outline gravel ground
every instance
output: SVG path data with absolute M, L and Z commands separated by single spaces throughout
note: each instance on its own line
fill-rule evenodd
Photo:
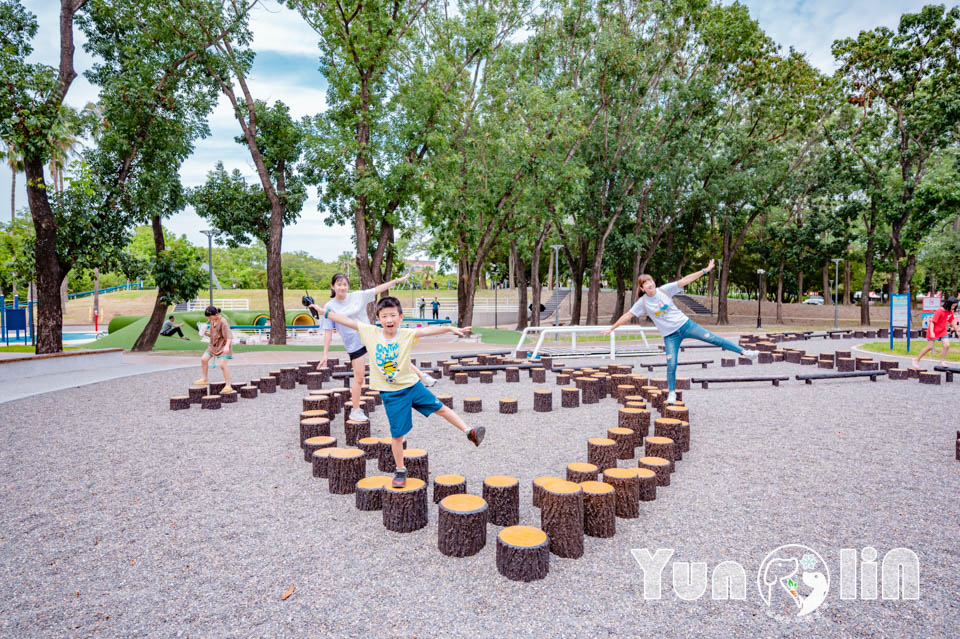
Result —
M 454 560 L 438 553 L 435 505 L 426 528 L 408 535 L 385 531 L 379 513 L 356 512 L 352 496 L 329 495 L 325 481 L 314 479 L 297 443 L 302 387 L 211 411 L 168 411 L 168 396 L 182 393 L 197 371 L 173 370 L 40 395 L 4 404 L 0 533 L 0 635 L 7 637 L 166 636 L 585 637 L 628 635 L 739 637 L 776 636 L 955 637 L 960 626 L 957 559 L 956 385 L 921 386 L 915 381 L 830 381 L 813 384 L 727 384 L 683 393 L 692 415 L 692 448 L 655 502 L 644 503 L 639 520 L 618 520 L 615 538 L 587 539 L 581 560 L 551 558 L 549 577 L 529 585 L 502 579 L 495 567 L 495 526 L 489 526 L 487 546 L 477 556 Z M 561 409 L 557 390 L 550 415 L 532 412 L 533 385 L 523 372 L 521 382 L 458 386 L 444 379 L 433 391 L 453 394 L 458 412 L 464 397 L 481 396 L 485 410 L 468 421 L 487 426 L 487 439 L 478 450 L 441 419 L 416 416 L 410 444 L 429 449 L 431 473 L 465 473 L 469 491 L 479 495 L 483 476 L 513 474 L 521 481 L 521 524 L 540 525 L 539 513 L 530 505 L 530 483 L 535 476 L 563 473 L 566 463 L 586 459 L 586 439 L 616 425 L 617 404 L 609 398 L 592 407 Z M 789 606 L 766 606 L 756 592 L 756 571 L 766 553 L 786 543 L 807 544 L 825 557 L 833 579 L 830 593 L 818 611 L 800 619 Z M 839 550 L 872 546 L 882 555 L 903 546 L 919 555 L 921 588 L 919 601 L 842 601 L 839 596 Z M 743 564 L 748 580 L 744 601 L 682 600 L 672 591 L 671 566 L 666 566 L 662 600 L 644 600 L 643 573 L 629 550 L 671 548 L 676 561 Z M 681 369 L 681 375 L 734 376 L 801 372 L 790 363 L 720 369 L 718 350 L 685 351 L 680 359 L 716 359 L 710 370 Z M 792 344 L 812 352 L 851 347 L 851 342 L 818 340 Z M 519 415 L 497 415 L 499 397 L 519 397 Z M 270 366 L 236 366 L 235 379 L 261 376 Z M 374 431 L 388 432 L 382 406 L 372 415 Z M 283 602 L 280 595 L 293 585 L 296 592 Z M 342 438 L 342 415 L 333 432 Z

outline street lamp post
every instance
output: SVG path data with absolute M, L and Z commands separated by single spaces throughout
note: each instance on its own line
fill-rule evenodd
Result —
M 764 269 L 757 269 L 759 283 L 758 286 L 758 304 L 757 327 L 758 329 L 762 328 L 761 310 L 762 294 Z
M 216 229 L 211 229 L 209 230 L 203 230 L 200 232 L 208 237 L 208 264 L 209 286 L 209 305 L 213 307 L 213 283 L 212 260 L 212 238 L 219 233 Z
M 842 260 L 842 258 L 832 258 L 832 260 L 835 264 L 834 296 L 834 329 L 838 329 L 838 290 L 839 264 Z
M 550 246 L 554 251 L 554 278 L 553 282 L 555 290 L 559 288 L 558 284 L 559 280 L 559 259 L 558 261 L 559 249 L 564 246 L 559 244 L 555 244 Z M 555 317 L 555 327 L 559 326 L 559 300 L 557 300 L 554 311 Z

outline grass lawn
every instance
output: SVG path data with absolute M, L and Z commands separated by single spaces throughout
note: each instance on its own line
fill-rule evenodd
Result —
M 927 345 L 927 341 L 923 339 L 911 339 L 911 348 L 908 354 L 905 341 L 895 341 L 893 352 L 889 348 L 889 342 L 875 342 L 862 345 L 864 349 L 873 352 L 906 356 L 906 355 L 917 356 L 922 349 Z M 953 362 L 960 362 L 960 345 L 952 344 L 947 356 L 947 360 Z M 933 352 L 929 353 L 924 357 L 924 361 L 931 360 L 939 361 L 940 358 L 942 345 L 937 343 Z
M 31 345 L 25 345 L 21 344 L 6 346 L 0 343 L 0 353 L 35 353 L 35 347 Z M 66 350 L 75 350 L 79 348 L 75 346 L 68 346 L 63 348 Z

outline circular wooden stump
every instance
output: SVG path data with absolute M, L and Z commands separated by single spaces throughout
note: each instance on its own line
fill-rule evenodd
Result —
M 721 367 L 735 367 L 737 362 L 737 358 L 727 357 L 723 357 L 721 360 Z
M 901 369 L 896 368 L 888 370 L 888 378 L 892 380 L 905 380 L 909 378 L 909 371 L 906 369 Z
M 416 531 L 426 526 L 428 522 L 427 493 L 426 484 L 422 479 L 407 477 L 406 486 L 401 488 L 396 488 L 388 484 L 383 488 L 382 497 L 383 524 L 387 529 L 394 532 L 405 533 Z
M 324 378 L 322 373 L 315 371 L 307 372 L 306 379 L 306 383 L 308 390 L 317 390 L 322 389 Z
M 452 409 L 453 407 L 453 399 L 452 395 L 446 394 L 442 394 L 436 396 L 439 401 L 445 406 Z
M 275 393 L 277 389 L 277 378 L 270 376 L 260 378 L 259 383 L 259 391 L 263 393 Z
M 569 558 L 580 558 L 584 551 L 584 515 L 583 492 L 579 484 L 560 480 L 549 484 L 543 487 L 541 510 L 541 528 L 549 537 L 550 551 L 560 557 Z
M 380 438 L 368 436 L 358 439 L 356 443 L 357 447 L 364 451 L 365 457 L 367 459 L 378 459 L 379 455 L 379 444 Z
M 452 557 L 467 557 L 478 553 L 486 544 L 486 529 L 488 514 L 488 505 L 484 499 L 474 495 L 464 494 L 455 494 L 446 497 L 439 502 L 438 513 L 438 548 L 442 554 Z
M 561 389 L 561 406 L 564 408 L 574 408 L 579 407 L 580 401 L 580 390 L 575 387 L 565 387 Z
M 383 472 L 391 473 L 396 471 L 396 465 L 392 450 L 392 438 L 386 437 L 379 440 L 380 443 L 378 451 L 378 471 Z M 403 441 L 403 449 L 405 450 L 407 446 L 406 441 Z
M 489 522 L 495 525 L 504 526 L 516 525 L 519 520 L 519 483 L 516 478 L 504 475 L 493 475 L 484 479 L 482 490 L 483 498 L 489 506 Z
M 616 530 L 616 504 L 617 496 L 614 486 L 609 483 L 591 480 L 579 483 L 583 492 L 584 510 L 584 534 L 592 537 L 603 538 L 614 537 Z
M 532 505 L 538 509 L 541 505 L 544 486 L 556 481 L 563 481 L 561 478 L 553 476 L 542 476 L 533 480 L 532 485 Z
M 597 466 L 600 471 L 617 466 L 617 444 L 614 440 L 607 438 L 590 438 L 587 443 L 587 458 L 588 462 Z
M 297 367 L 284 367 L 280 369 L 280 375 L 279 384 L 281 389 L 288 390 L 296 388 L 297 376 Z
M 890 360 L 882 360 L 878 363 L 880 364 L 880 369 L 888 371 L 890 370 L 899 368 L 899 362 L 894 361 Z
M 175 396 L 170 398 L 170 410 L 180 410 L 189 409 L 191 403 L 189 394 L 185 396 Z
M 639 482 L 635 468 L 612 468 L 604 471 L 602 477 L 602 481 L 609 484 L 615 488 L 616 513 L 617 517 L 630 519 L 639 517 Z
M 682 426 L 685 422 L 679 419 L 669 418 L 658 418 L 654 424 L 654 436 L 671 439 L 675 444 L 673 451 L 675 461 L 682 460 L 682 451 L 683 430 Z M 649 451 L 646 451 L 647 455 L 659 456 Z
M 313 452 L 321 449 L 336 446 L 336 438 L 324 435 L 314 435 L 304 440 L 302 444 L 304 452 L 304 460 L 307 462 L 313 462 Z
M 188 396 L 190 404 L 200 404 L 203 397 L 207 395 L 207 386 L 192 386 L 188 388 Z
M 531 371 L 531 375 L 533 383 L 546 383 L 546 370 L 543 368 L 532 368 Z
M 315 365 L 304 364 L 297 367 L 297 383 L 306 385 L 308 380 L 307 376 L 312 373 L 315 369 Z
M 300 420 L 300 442 L 301 448 L 305 448 L 304 441 L 312 437 L 323 436 L 329 436 L 331 433 L 329 419 L 323 418 L 309 418 Z
M 201 409 L 221 409 L 221 399 L 220 395 L 206 395 L 201 398 Z
M 361 406 L 364 411 L 368 416 L 374 413 L 376 409 L 376 399 L 371 395 L 365 394 L 360 397 Z
M 598 380 L 591 378 L 581 378 L 582 382 L 579 386 L 581 391 L 581 402 L 584 404 L 595 404 L 599 402 L 600 385 Z
M 482 411 L 482 402 L 481 398 L 473 397 L 468 398 L 464 398 L 463 403 L 463 413 L 478 413 Z
M 346 446 L 357 446 L 360 439 L 370 437 L 371 431 L 370 421 L 347 420 L 345 423 L 345 442 Z
M 925 371 L 927 369 L 921 368 L 917 368 L 911 367 L 907 369 L 908 373 L 908 378 L 919 379 L 920 373 Z
M 664 417 L 683 421 L 689 421 L 689 410 L 687 407 L 680 405 L 673 405 L 666 407 L 664 413 Z
M 208 395 L 219 395 L 224 387 L 226 386 L 225 382 L 211 382 L 208 386 L 209 390 Z
M 570 382 L 570 375 L 560 373 L 556 375 L 555 379 L 556 385 L 561 386 L 567 386 Z
M 646 457 L 660 457 L 670 460 L 669 471 L 674 473 L 674 463 L 676 459 L 676 445 L 674 440 L 668 437 L 654 435 L 644 438 L 644 452 Z
M 239 394 L 236 390 L 232 390 L 229 392 L 220 392 L 221 402 L 224 404 L 238 403 Z
M 924 371 L 919 374 L 919 384 L 940 385 L 941 383 L 941 374 L 938 372 L 934 372 Z
M 639 468 L 635 469 L 638 480 L 639 497 L 640 501 L 651 501 L 655 500 L 656 496 L 657 478 L 655 472 L 647 468 Z
M 242 387 L 239 389 L 240 397 L 246 399 L 254 399 L 258 397 L 258 386 L 248 385 Z
M 650 384 L 660 390 L 666 390 L 668 386 L 668 382 L 666 378 L 651 378 Z
M 851 358 L 844 358 L 838 357 L 836 360 L 837 370 L 841 372 L 852 372 L 856 370 L 856 365 L 855 361 Z
M 638 459 L 638 468 L 645 468 L 655 473 L 657 486 L 670 486 L 670 460 L 659 457 L 648 456 Z
M 620 404 L 625 404 L 627 400 L 626 401 L 626 397 L 633 394 L 634 388 L 632 384 L 620 384 L 615 387 L 614 392 L 614 396 Z
M 361 511 L 376 511 L 382 509 L 382 495 L 384 487 L 391 482 L 390 476 L 373 476 L 360 479 L 356 485 L 356 508 Z
M 412 448 L 404 451 L 403 455 L 404 465 L 407 470 L 407 476 L 419 479 L 425 482 L 429 481 L 429 465 L 428 454 L 426 450 L 417 448 Z
M 543 579 L 549 573 L 549 540 L 547 534 L 538 528 L 527 526 L 511 526 L 500 531 L 497 537 L 496 565 L 499 573 L 510 580 L 527 582 Z
M 438 503 L 443 499 L 451 495 L 465 493 L 467 492 L 467 482 L 464 476 L 456 474 L 445 474 L 434 477 L 434 482 L 433 503 Z
M 649 385 L 641 387 L 640 392 L 646 401 L 651 402 L 654 394 L 658 393 L 659 389 L 655 386 Z
M 516 367 L 509 367 L 505 369 L 505 374 L 506 382 L 514 383 L 518 383 L 520 381 L 519 374 L 519 369 Z
M 588 481 L 593 481 L 597 480 L 599 474 L 599 470 L 596 465 L 584 462 L 575 462 L 568 464 L 566 471 L 566 480 L 575 483 L 580 483 Z
M 607 434 L 607 438 L 616 442 L 616 459 L 633 459 L 636 438 L 636 434 L 632 429 L 624 427 L 613 427 L 608 429 Z
M 481 371 L 480 376 L 480 384 L 492 384 L 494 380 L 494 373 L 491 371 Z
M 685 377 L 677 377 L 675 380 L 677 390 L 691 390 L 691 378 Z
M 461 373 L 463 372 L 454 374 L 454 383 L 458 385 L 464 384 L 468 384 L 469 380 L 469 377 L 467 373 Z
M 355 492 L 357 483 L 365 477 L 366 463 L 364 452 L 356 448 L 339 448 L 328 455 L 328 485 L 330 494 L 350 494 Z
M 328 464 L 329 456 L 333 451 L 337 449 L 335 445 L 321 448 L 313 452 L 312 457 L 312 471 L 313 477 L 320 479 L 328 479 Z
M 518 411 L 518 404 L 516 398 L 503 398 L 499 400 L 499 414 L 516 414 Z
M 548 390 L 536 390 L 534 393 L 534 412 L 551 412 L 552 408 L 552 391 Z

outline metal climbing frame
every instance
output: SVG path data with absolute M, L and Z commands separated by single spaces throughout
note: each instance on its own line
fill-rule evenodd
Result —
M 549 334 L 564 334 L 569 333 L 571 337 L 572 349 L 577 350 L 577 335 L 583 333 L 600 333 L 610 326 L 567 326 L 563 327 L 549 326 L 525 327 L 513 354 L 521 349 L 528 334 L 538 332 L 540 335 L 530 357 L 535 359 L 539 355 L 545 336 Z M 650 349 L 646 334 L 648 332 L 657 332 L 655 328 L 636 325 L 627 325 L 618 328 L 610 334 L 610 350 L 608 355 L 600 354 L 591 354 L 600 357 L 608 357 L 616 360 L 616 337 L 618 333 L 639 333 L 646 349 Z

